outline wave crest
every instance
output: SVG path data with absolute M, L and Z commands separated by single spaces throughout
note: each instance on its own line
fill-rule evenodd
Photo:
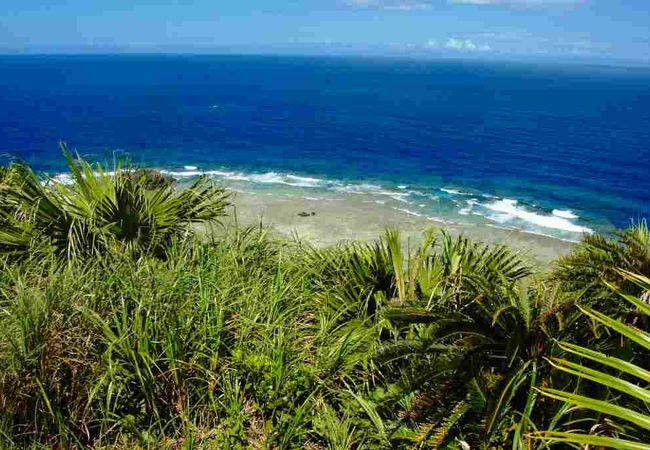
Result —
M 503 199 L 486 204 L 485 207 L 496 214 L 488 215 L 488 219 L 501 223 L 510 221 L 514 219 L 518 219 L 537 226 L 575 233 L 585 233 L 589 234 L 594 233 L 592 229 L 573 223 L 568 218 L 555 215 L 546 215 L 530 211 L 523 207 L 519 206 L 517 200 L 509 199 Z

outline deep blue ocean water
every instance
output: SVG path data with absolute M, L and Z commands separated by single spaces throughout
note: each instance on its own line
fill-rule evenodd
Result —
M 650 215 L 650 69 L 596 66 L 538 66 L 530 64 L 268 56 L 125 55 L 121 56 L 0 56 L 0 155 L 28 161 L 40 170 L 55 174 L 65 170 L 57 143 L 63 140 L 87 158 L 111 161 L 115 155 L 128 155 L 135 163 L 162 168 L 187 177 L 201 170 L 225 179 L 330 191 L 375 191 L 425 214 L 437 202 L 446 202 L 444 210 L 462 222 L 464 217 L 571 239 L 587 229 L 604 231 Z

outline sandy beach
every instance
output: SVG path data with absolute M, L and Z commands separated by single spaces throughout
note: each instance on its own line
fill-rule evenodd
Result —
M 326 196 L 312 197 L 272 192 L 248 193 L 236 192 L 233 198 L 233 213 L 241 225 L 263 224 L 270 227 L 278 235 L 300 239 L 316 245 L 326 246 L 354 240 L 371 240 L 376 238 L 388 227 L 398 227 L 405 237 L 416 243 L 420 239 L 423 231 L 431 227 L 446 229 L 454 235 L 462 234 L 472 239 L 490 243 L 505 244 L 527 256 L 533 261 L 545 264 L 570 251 L 574 244 L 557 239 L 516 230 L 510 230 L 497 227 L 466 223 L 462 224 L 416 216 L 387 205 L 382 205 L 362 196 L 351 195 L 345 196 Z

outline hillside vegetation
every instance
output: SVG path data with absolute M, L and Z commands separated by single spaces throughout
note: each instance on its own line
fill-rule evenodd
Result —
M 110 173 L 64 152 L 75 182 L 67 186 L 39 176 L 21 163 L 0 170 L 0 449 L 302 449 L 547 448 L 567 445 L 637 449 L 650 449 L 650 231 L 642 222 L 614 237 L 589 236 L 547 273 L 539 273 L 524 259 L 506 247 L 485 245 L 435 230 L 426 231 L 421 245 L 410 246 L 392 229 L 375 241 L 322 249 L 271 237 L 264 228 L 218 227 L 229 201 L 228 192 L 203 177 L 184 190 L 149 172 L 120 167 Z M 201 223 L 219 230 L 210 234 L 194 232 Z

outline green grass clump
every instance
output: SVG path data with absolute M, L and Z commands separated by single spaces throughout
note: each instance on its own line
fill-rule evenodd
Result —
M 296 262 L 301 249 L 269 240 L 264 229 L 234 230 L 218 242 L 192 242 L 172 246 L 165 261 L 152 256 L 135 260 L 129 256 L 117 254 L 63 263 L 54 252 L 49 259 L 25 260 L 4 265 L 1 278 L 0 403 L 3 411 L 1 435 L 6 445 L 22 446 L 32 442 L 56 446 L 114 445 L 118 448 L 196 446 L 209 448 L 300 447 L 326 438 L 369 442 L 378 441 L 369 419 L 363 417 L 353 426 L 345 425 L 362 412 L 350 388 L 360 382 L 370 382 L 363 359 L 367 360 L 376 337 L 373 328 L 358 330 L 339 321 L 342 312 L 315 298 L 316 278 Z M 332 416 L 332 411 L 347 411 L 349 418 Z M 339 437 L 343 426 L 351 435 Z

